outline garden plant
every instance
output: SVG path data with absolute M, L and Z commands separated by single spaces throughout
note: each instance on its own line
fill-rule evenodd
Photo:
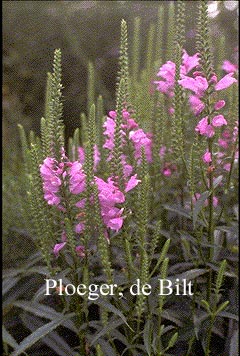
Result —
M 24 172 L 21 182 L 25 192 L 22 202 L 22 219 L 28 220 L 29 234 L 33 237 L 38 252 L 30 256 L 24 267 L 4 270 L 4 318 L 3 335 L 4 355 L 117 356 L 238 356 L 237 277 L 238 248 L 237 244 L 238 112 L 237 65 L 225 58 L 225 45 L 222 41 L 214 52 L 209 31 L 207 1 L 196 1 L 196 51 L 190 54 L 185 50 L 186 41 L 185 24 L 187 1 L 177 1 L 169 5 L 167 42 L 162 43 L 163 13 L 160 4 L 158 25 L 149 27 L 145 62 L 140 57 L 140 38 L 141 18 L 135 18 L 132 46 L 128 49 L 128 30 L 126 20 L 121 21 L 119 68 L 116 83 L 116 105 L 104 113 L 104 97 L 95 95 L 95 69 L 93 63 L 89 63 L 88 108 L 86 113 L 81 113 L 79 124 L 72 137 L 66 137 L 63 117 L 64 89 L 62 85 L 61 50 L 55 49 L 52 72 L 47 75 L 45 114 L 41 121 L 41 137 L 31 131 L 28 136 L 19 124 Z M 21 310 L 24 337 L 9 324 L 15 310 Z M 18 294 L 20 282 L 22 293 Z

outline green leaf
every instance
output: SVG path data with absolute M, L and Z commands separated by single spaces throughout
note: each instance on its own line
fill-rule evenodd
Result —
M 239 348 L 238 335 L 239 333 L 237 329 L 233 334 L 232 338 L 231 336 L 230 347 L 230 351 L 229 356 L 236 356 L 240 355 L 238 353 Z
M 216 312 L 216 316 L 217 315 L 225 309 L 227 309 L 225 308 L 229 305 L 229 301 L 226 301 L 222 303 L 218 308 Z
M 13 303 L 14 306 L 21 308 L 26 311 L 34 314 L 40 317 L 48 319 L 53 320 L 62 316 L 62 314 L 58 312 L 57 312 L 52 308 L 43 304 L 37 303 L 38 302 L 26 301 L 21 301 L 21 300 Z M 62 326 L 66 327 L 74 332 L 78 332 L 74 325 L 69 319 L 68 321 L 64 322 Z
M 151 333 L 152 335 L 151 326 L 151 320 L 148 319 L 144 327 L 143 334 L 144 345 L 146 349 L 147 354 L 150 356 L 151 356 Z
M 210 316 L 212 314 L 210 306 L 206 300 L 201 300 L 201 303 L 205 309 L 206 309 Z
M 52 331 L 51 333 L 43 338 L 42 341 L 45 344 L 50 348 L 55 351 L 58 356 L 62 356 L 71 355 L 71 356 L 76 355 L 70 347 L 63 338 L 59 336 L 59 335 L 56 331 Z M 22 318 L 24 325 L 32 332 L 44 325 L 44 322 L 38 318 L 34 316 L 29 315 L 25 314 Z
M 20 279 L 20 277 L 11 278 L 13 277 L 5 279 L 4 278 L 2 285 L 2 294 L 3 296 L 12 288 L 17 284 Z
M 14 349 L 18 347 L 18 344 L 12 336 L 6 329 L 3 324 L 2 326 L 2 334 L 3 342 L 4 342 L 14 348 Z
M 165 351 L 173 347 L 175 344 L 178 338 L 178 332 L 174 333 L 170 340 L 166 349 L 165 350 Z
M 197 221 L 198 216 L 200 212 L 204 206 L 204 204 L 207 198 L 209 197 L 210 193 L 209 191 L 204 191 L 206 192 L 202 193 L 198 200 L 196 202 L 193 211 L 193 224 L 194 228 Z
M 129 325 L 126 318 L 120 310 L 118 309 L 113 305 L 105 300 L 101 299 L 99 299 L 95 301 L 95 304 L 101 305 L 100 306 L 105 308 L 110 311 L 116 315 L 118 315 L 129 328 L 133 331 L 134 331 Z
M 24 339 L 10 356 L 18 356 L 33 345 L 38 341 L 48 334 L 60 325 L 65 321 L 75 315 L 74 313 L 70 313 L 72 314 L 64 315 L 50 322 L 39 328 L 34 332 Z
M 239 321 L 239 319 L 238 315 L 235 314 L 230 312 L 222 311 L 223 312 L 219 312 L 218 316 L 221 317 L 232 319 L 238 321 Z
M 93 339 L 90 345 L 91 346 L 93 346 L 99 338 L 100 338 L 111 332 L 118 327 L 123 324 L 123 320 L 121 319 L 111 319 L 113 320 L 109 321 L 107 325 L 98 333 L 97 334 Z M 14 356 L 16 355 L 11 355 Z

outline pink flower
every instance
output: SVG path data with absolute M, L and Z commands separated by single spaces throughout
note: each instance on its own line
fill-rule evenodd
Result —
M 166 146 L 162 146 L 159 151 L 159 155 L 161 158 L 164 157 L 165 154 L 167 149 Z
M 171 97 L 174 95 L 173 91 L 175 79 L 175 67 L 176 67 L 174 62 L 168 61 L 168 62 L 164 64 L 161 66 L 157 75 L 158 76 L 162 77 L 164 80 L 165 81 L 154 81 L 153 83 L 158 85 L 157 90 Z
M 123 218 L 121 217 L 117 218 L 114 218 L 109 220 L 107 226 L 113 230 L 115 230 L 117 232 L 120 230 L 123 224 Z
M 66 242 L 60 242 L 62 243 L 55 244 L 54 249 L 53 247 L 53 252 L 57 258 L 59 255 L 60 250 L 66 245 Z
M 200 198 L 201 194 L 197 193 L 196 193 L 192 200 L 194 204 L 195 204 L 198 199 Z M 217 207 L 218 203 L 218 198 L 214 196 L 213 199 L 213 206 L 216 207 Z M 205 208 L 207 205 L 208 207 L 209 202 L 207 198 L 204 203 Z
M 123 173 L 125 178 L 129 177 L 132 173 L 133 169 L 133 167 L 127 163 L 126 155 L 122 154 L 121 158 L 121 162 L 123 167 Z
M 79 246 L 75 246 L 77 247 L 75 248 L 77 256 L 81 257 L 85 257 L 85 247 L 81 245 L 77 245 Z
M 170 61 L 167 61 L 166 63 L 161 66 L 157 75 L 158 76 L 162 77 L 162 78 L 171 83 L 174 84 L 175 74 L 175 70 L 176 66 L 174 62 Z
M 111 111 L 110 110 L 109 115 L 112 119 L 116 119 L 117 115 L 116 111 Z
M 204 93 L 208 87 L 208 84 L 207 79 L 201 76 L 197 76 L 194 78 L 193 78 L 186 76 L 182 76 L 183 79 L 179 80 L 178 81 L 178 82 L 183 88 L 191 90 L 199 97 L 203 96 Z
M 207 125 L 204 135 L 210 138 L 213 137 L 215 132 L 212 126 L 211 125 Z
M 199 115 L 203 110 L 205 108 L 205 104 L 200 100 L 198 96 L 194 95 L 190 95 L 189 98 L 189 102 L 193 111 L 193 112 L 195 115 Z
M 172 175 L 172 171 L 168 168 L 164 168 L 163 171 L 163 175 L 167 177 L 170 177 Z
M 229 87 L 234 83 L 238 81 L 236 79 L 232 77 L 234 73 L 232 72 L 228 74 L 223 77 L 215 86 L 215 90 L 217 91 L 225 89 Z
M 223 168 L 225 170 L 229 172 L 231 167 L 231 165 L 232 164 L 228 163 L 224 165 Z
M 135 150 L 135 154 L 134 152 L 135 157 L 138 161 L 138 163 L 140 162 L 141 154 L 141 148 L 143 147 L 145 151 L 146 158 L 148 162 L 152 162 L 152 142 L 150 138 L 149 139 L 149 134 L 144 132 L 142 129 L 139 129 L 135 131 L 130 131 L 129 135 L 129 139 L 133 142 Z
M 131 176 L 130 180 L 127 183 L 125 188 L 125 192 L 127 192 L 131 190 L 141 182 L 142 181 L 137 179 L 137 174 L 136 174 L 132 176 Z
M 83 171 L 82 166 L 78 161 L 74 161 L 76 162 L 73 162 L 71 168 L 70 166 L 69 173 L 68 171 L 70 177 L 69 182 L 69 189 L 72 194 L 78 194 L 82 193 L 85 189 L 85 174 Z
M 213 197 L 213 206 L 216 207 L 218 206 L 218 198 L 214 196 Z
M 227 125 L 227 121 L 225 119 L 223 115 L 219 115 L 215 116 L 212 120 L 212 125 L 215 127 L 220 127 L 224 125 Z
M 83 147 L 78 147 L 78 157 L 79 161 L 82 165 L 84 164 L 85 156 L 85 152 Z
M 47 157 L 40 166 L 40 172 L 43 182 L 44 199 L 48 202 L 49 205 L 54 205 L 58 206 L 59 205 L 61 200 L 57 193 L 59 192 L 62 182 L 60 178 L 61 173 L 62 174 L 63 170 L 54 158 Z
M 215 110 L 219 110 L 225 106 L 225 101 L 223 100 L 218 101 L 216 104 L 215 102 L 214 108 Z
M 223 63 L 222 68 L 225 72 L 229 73 L 234 72 L 236 72 L 238 67 L 237 65 L 232 63 L 229 60 L 225 60 Z
M 214 130 L 212 126 L 208 124 L 208 117 L 204 117 L 206 118 L 201 119 L 195 129 L 196 132 L 199 132 L 200 135 L 204 135 L 210 138 L 211 137 L 214 135 Z
M 219 146 L 220 146 L 226 149 L 228 148 L 228 144 L 227 141 L 224 140 L 220 138 L 218 141 Z
M 85 227 L 86 226 L 82 223 L 80 223 L 76 225 L 75 228 L 75 232 L 79 234 L 83 232 Z
M 187 50 L 183 50 L 182 63 L 181 67 L 180 68 L 180 72 L 182 75 L 186 75 L 187 74 L 194 68 L 199 65 L 199 59 L 200 61 L 199 54 L 199 53 L 194 54 L 193 56 L 189 56 L 186 51 Z
M 211 153 L 207 150 L 202 157 L 203 162 L 206 163 L 210 163 L 212 160 Z
M 195 129 L 195 131 L 200 133 L 202 135 L 204 134 L 208 125 L 208 117 L 203 117 L 205 118 L 201 119 Z

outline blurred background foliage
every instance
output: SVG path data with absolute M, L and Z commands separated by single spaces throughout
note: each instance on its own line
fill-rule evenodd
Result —
M 86 1 L 3 1 L 3 166 L 3 202 L 4 206 L 3 220 L 4 226 L 3 253 L 5 266 L 15 265 L 22 261 L 26 253 L 25 247 L 32 249 L 25 222 L 23 218 L 25 199 L 21 187 L 24 182 L 22 175 L 17 123 L 22 124 L 27 131 L 39 132 L 40 120 L 43 115 L 47 73 L 51 68 L 54 49 L 61 48 L 63 56 L 64 118 L 67 136 L 71 135 L 74 129 L 79 126 L 80 112 L 86 112 L 87 104 L 87 76 L 89 60 L 94 64 L 96 71 L 95 75 L 96 81 L 95 93 L 104 97 L 105 112 L 115 108 L 115 84 L 119 51 L 120 29 L 120 22 L 123 17 L 127 22 L 129 27 L 129 46 L 130 48 L 133 29 L 133 21 L 136 16 L 141 18 L 142 59 L 146 53 L 146 40 L 149 27 L 151 23 L 156 23 L 159 5 L 164 7 L 164 22 L 167 21 L 169 1 Z M 236 63 L 237 59 L 238 27 L 238 1 L 209 1 L 209 9 L 213 44 L 217 46 L 223 35 L 227 39 L 226 58 Z M 192 55 L 195 51 L 195 30 L 197 5 L 198 1 L 187 1 L 187 50 Z M 165 29 L 163 36 L 163 43 L 167 34 Z

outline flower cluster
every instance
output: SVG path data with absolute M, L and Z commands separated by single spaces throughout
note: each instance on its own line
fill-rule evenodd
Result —
M 50 205 L 54 205 L 65 213 L 69 207 L 67 209 L 66 198 L 69 206 L 69 195 L 80 195 L 86 191 L 86 176 L 82 164 L 78 161 L 70 162 L 62 149 L 62 157 L 60 163 L 48 156 L 40 167 L 40 171 L 43 182 L 44 198 L 48 203 Z M 107 236 L 107 229 L 115 231 L 119 231 L 123 224 L 123 215 L 124 208 L 116 207 L 125 202 L 125 194 L 134 188 L 140 181 L 135 174 L 126 180 L 124 193 L 123 191 L 122 193 L 110 176 L 106 182 L 100 178 L 95 176 L 92 184 L 96 184 L 98 191 L 98 195 L 103 223 L 105 226 Z M 83 196 L 74 206 L 81 210 L 76 216 L 78 221 L 75 227 L 75 232 L 78 234 L 83 233 L 85 228 L 84 219 L 84 211 L 86 200 Z M 62 242 L 55 245 L 53 251 L 56 256 L 58 256 L 59 252 L 66 244 L 67 240 L 65 232 L 62 232 Z M 76 246 L 76 252 L 78 256 L 83 257 L 84 253 L 82 246 Z M 82 148 L 79 148 L 79 152 L 83 152 Z M 95 157 L 99 157 L 96 153 L 96 148 L 95 151 Z M 126 175 L 129 176 L 132 172 Z M 81 157 L 84 159 L 83 154 Z
M 125 109 L 123 109 L 122 114 L 121 136 L 122 141 L 121 142 L 123 148 L 126 144 L 126 139 L 132 142 L 134 150 L 134 157 L 139 165 L 141 161 L 141 152 L 144 147 L 146 158 L 149 163 L 152 162 L 152 133 L 145 133 L 139 126 L 131 116 L 129 112 Z M 112 151 L 114 147 L 114 138 L 116 123 L 115 121 L 118 114 L 114 111 L 110 111 L 108 116 L 103 126 L 105 129 L 104 134 L 106 138 L 103 148 L 110 150 L 110 153 L 108 158 L 109 162 L 112 158 L 111 150 Z M 125 171 L 128 177 L 131 167 L 126 161 L 126 155 L 122 155 L 122 161 L 124 173 Z

